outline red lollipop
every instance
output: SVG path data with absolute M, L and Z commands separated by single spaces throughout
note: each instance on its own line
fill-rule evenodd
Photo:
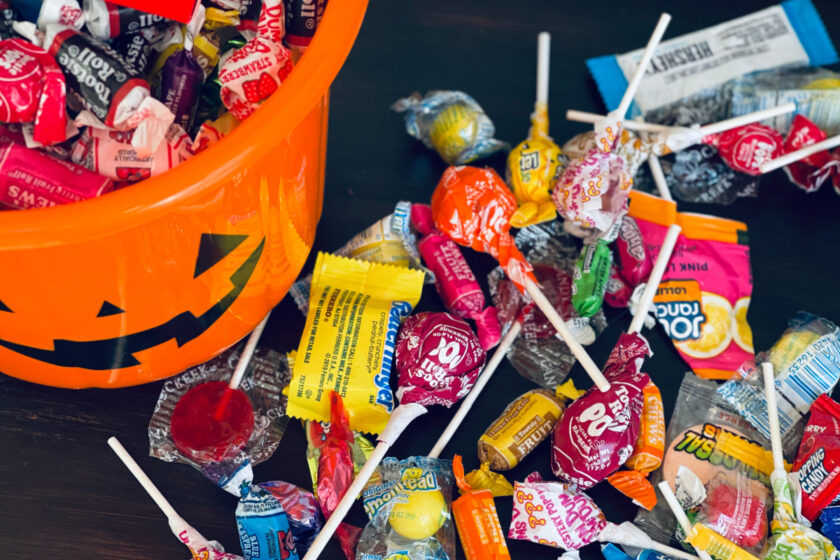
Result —
M 538 286 L 531 266 L 516 247 L 510 232 L 510 218 L 517 208 L 514 196 L 494 170 L 466 166 L 450 167 L 445 171 L 432 196 L 431 204 L 436 227 L 448 235 L 457 243 L 491 255 L 497 259 L 511 281 L 523 292 L 528 294 L 543 313 L 600 390 L 607 391 L 609 384 L 588 354 L 572 334 L 563 319 Z
M 171 416 L 171 434 L 175 446 L 184 456 L 200 464 L 222 461 L 233 457 L 248 443 L 254 428 L 254 413 L 252 404 L 246 394 L 238 388 L 257 345 L 268 319 L 268 314 L 250 335 L 229 383 L 218 381 L 199 384 L 188 391 L 177 403 Z
M 408 318 L 401 329 L 395 352 L 395 367 L 399 374 L 397 395 L 401 402 L 392 413 L 386 426 L 380 434 L 374 451 L 360 470 L 305 555 L 303 560 L 314 560 L 319 556 L 391 446 L 411 421 L 428 411 L 424 405 L 439 404 L 450 407 L 470 390 L 484 362 L 485 355 L 477 339 L 466 322 L 447 313 L 424 313 Z

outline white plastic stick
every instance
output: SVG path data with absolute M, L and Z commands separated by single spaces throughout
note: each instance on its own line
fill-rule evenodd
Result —
M 658 157 L 651 153 L 648 157 L 648 164 L 655 184 L 660 197 L 669 201 L 673 201 L 673 198 L 668 187 L 668 185 Z M 631 121 L 625 121 L 625 125 L 628 122 L 633 122 Z
M 537 66 L 537 92 L 536 103 L 548 104 L 550 56 L 550 45 L 551 35 L 547 32 L 539 32 L 538 37 Z
M 678 501 L 668 482 L 666 481 L 659 482 L 659 489 L 672 511 L 678 523 L 679 523 L 686 535 L 690 535 L 693 531 L 693 527 L 687 516 Z
M 116 437 L 112 437 L 107 440 L 109 445 L 120 459 L 166 516 L 170 520 L 176 519 L 180 520 L 181 518 L 172 506 L 122 445 Z
M 680 128 L 634 120 L 626 120 L 622 122 L 622 127 L 631 130 L 645 132 L 666 132 L 679 129 Z M 566 119 L 574 122 L 578 122 L 594 124 L 605 118 L 606 116 L 593 113 L 569 109 L 566 113 Z
M 624 522 L 619 525 L 615 525 L 608 523 L 607 528 L 599 535 L 598 540 L 602 542 L 608 542 L 634 548 L 655 550 L 673 558 L 680 558 L 684 560 L 702 560 L 695 556 L 683 550 L 679 550 L 654 540 L 647 534 L 631 522 Z M 612 525 L 613 530 L 610 529 Z
M 479 395 L 494 373 L 504 358 L 508 350 L 521 331 L 522 326 L 519 321 L 515 321 L 501 341 L 472 388 L 461 403 L 458 409 L 428 455 L 433 458 L 438 458 L 459 427 L 477 399 Z
M 270 311 L 265 317 L 255 328 L 251 333 L 242 352 L 229 382 L 228 389 L 237 389 L 244 375 L 256 349 L 257 345 L 266 325 L 270 315 Z
M 771 444 L 774 468 L 774 472 L 778 472 L 783 475 L 785 474 L 784 462 L 780 429 L 778 414 L 777 397 L 774 379 L 773 363 L 765 360 L 762 365 L 764 380 Z
M 400 435 L 413 420 L 427 411 L 425 407 L 415 403 L 398 406 L 392 413 L 387 425 L 379 436 L 379 440 L 371 455 L 360 470 L 335 509 L 315 539 L 304 557 L 304 560 L 312 560 L 317 559 L 365 486 L 377 467 L 385 457 L 387 452 Z
M 610 385 L 597 366 L 583 347 L 577 340 L 568 328 L 564 320 L 542 292 L 538 285 L 528 278 L 525 278 L 525 289 L 540 310 L 546 317 L 569 348 L 573 355 L 580 363 L 595 385 L 602 391 L 607 391 Z
M 761 173 L 767 173 L 785 166 L 814 154 L 840 146 L 840 134 L 817 143 L 802 148 L 784 155 L 771 161 L 762 163 L 759 168 Z
M 793 102 L 761 110 L 728 119 L 715 123 L 709 124 L 699 127 L 698 132 L 705 136 L 722 132 L 777 116 L 795 111 L 797 106 Z
M 669 14 L 663 13 L 660 17 L 656 26 L 646 46 L 639 63 L 630 80 L 616 112 L 618 120 L 623 120 L 631 104 L 656 48 L 661 40 L 671 19 Z
M 648 312 L 655 296 L 662 278 L 669 262 L 679 235 L 681 231 L 681 227 L 676 224 L 672 224 L 667 231 L 658 255 L 648 279 L 646 285 L 639 302 L 637 310 L 628 329 L 628 333 L 640 333 L 644 324 L 644 319 Z

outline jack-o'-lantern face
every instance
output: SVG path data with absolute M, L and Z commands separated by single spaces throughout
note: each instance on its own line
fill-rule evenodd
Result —
M 172 340 L 180 347 L 198 337 L 214 324 L 231 306 L 245 289 L 262 255 L 265 242 L 264 237 L 229 277 L 231 289 L 207 309 L 197 315 L 190 311 L 183 311 L 153 327 L 116 337 L 94 340 L 54 339 L 52 348 L 41 348 L 14 342 L 11 335 L 0 339 L 0 346 L 38 361 L 57 366 L 93 370 L 113 370 L 140 365 L 139 359 L 134 355 Z M 193 273 L 193 279 L 212 273 L 213 269 L 247 239 L 247 235 L 206 234 L 201 235 Z M 129 312 L 106 300 L 102 303 L 96 318 L 102 318 Z M 0 298 L 0 313 L 15 313 L 14 305 L 4 303 Z

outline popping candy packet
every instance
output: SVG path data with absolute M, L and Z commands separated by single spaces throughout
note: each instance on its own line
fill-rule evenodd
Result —
M 743 362 L 753 358 L 752 332 L 746 319 L 752 288 L 752 283 L 746 225 L 741 222 L 699 214 L 678 213 L 675 221 L 683 227 L 672 256 L 655 296 L 653 306 L 656 316 L 680 354 L 698 376 L 714 379 L 729 379 Z M 635 219 L 644 239 L 648 258 L 655 260 L 669 224 L 663 216 L 674 204 L 654 196 L 634 191 L 629 214 Z
M 422 98 L 418 92 L 397 101 L 391 107 L 394 111 L 405 114 L 405 123 L 408 134 L 424 143 L 428 148 L 435 149 L 448 165 L 462 165 L 487 156 L 495 152 L 507 148 L 507 144 L 494 138 L 495 128 L 492 122 L 475 100 L 465 93 L 458 91 L 437 91 L 430 91 Z
M 794 101 L 797 106 L 796 113 L 790 113 L 777 116 L 764 122 L 782 133 L 790 129 L 796 116 L 806 117 L 830 136 L 840 133 L 840 74 L 823 68 L 785 68 L 777 70 L 749 74 L 734 80 L 731 107 L 732 116 L 742 115 Z
M 230 476 L 244 465 L 258 464 L 268 459 L 275 451 L 285 431 L 288 420 L 285 412 L 287 400 L 281 392 L 292 377 L 284 354 L 258 346 L 249 364 L 239 388 L 245 393 L 253 407 L 254 427 L 248 442 L 230 458 L 218 463 L 199 464 L 190 459 L 178 450 L 173 440 L 171 430 L 171 418 L 178 401 L 191 389 L 200 384 L 213 381 L 227 383 L 241 356 L 242 345 L 238 345 L 209 361 L 189 369 L 177 376 L 165 381 L 150 421 L 148 431 L 150 447 L 150 455 L 167 462 L 186 463 L 196 468 L 216 484 Z
M 356 431 L 377 434 L 383 429 L 394 407 L 394 398 L 389 382 L 399 326 L 419 300 L 423 284 L 423 273 L 405 268 L 361 261 L 319 252 L 316 262 L 311 287 L 310 303 L 304 330 L 294 363 L 287 412 L 289 416 L 307 420 L 329 421 L 329 391 L 334 390 L 342 397 L 350 419 L 350 427 Z
M 380 479 L 366 488 L 362 494 L 364 508 L 370 520 L 362 532 L 356 551 L 356 560 L 372 560 L 396 558 L 403 560 L 449 560 L 455 558 L 455 529 L 450 510 L 454 480 L 451 460 L 415 456 L 401 461 L 391 457 L 385 458 L 380 466 Z
M 515 321 L 522 321 L 522 332 L 514 341 L 507 353 L 507 357 L 516 370 L 524 377 L 543 387 L 553 390 L 565 381 L 575 361 L 566 344 L 556 336 L 556 331 L 533 302 L 525 302 L 516 286 L 505 275 L 501 268 L 495 268 L 488 276 L 488 285 L 501 325 L 510 325 Z M 588 318 L 580 317 L 574 308 L 571 299 L 575 263 L 580 250 L 570 235 L 564 232 L 559 220 L 538 224 L 519 230 L 514 238 L 516 245 L 533 267 L 538 283 L 548 299 L 563 317 L 567 318 L 567 324 L 580 343 L 586 345 L 591 344 L 608 325 L 602 310 Z
M 812 522 L 826 507 L 835 502 L 840 490 L 840 405 L 825 394 L 821 394 L 810 408 L 811 415 L 805 428 L 793 467 L 798 473 L 798 478 L 802 491 L 802 515 Z
M 452 513 L 465 556 L 469 560 L 509 560 L 510 556 L 493 499 L 494 495 L 489 489 L 475 489 L 465 477 L 463 463 L 460 455 L 454 455 L 453 472 L 461 496 L 452 502 Z
M 410 229 L 410 222 L 412 203 L 400 200 L 392 213 L 386 216 L 353 237 L 333 254 L 363 261 L 368 261 L 404 267 L 411 267 L 424 270 L 420 263 L 420 255 L 418 251 L 416 238 Z M 308 311 L 312 274 L 295 281 L 289 291 L 300 311 L 305 315 Z M 432 281 L 433 276 L 427 280 Z
M 670 191 L 676 199 L 687 202 L 710 203 L 728 205 L 743 197 L 756 197 L 758 193 L 758 178 L 738 171 L 729 166 L 718 153 L 716 147 L 705 144 L 701 144 L 686 148 L 662 159 L 661 164 Z
M 758 499 L 764 506 L 765 518 L 772 501 L 769 474 L 764 464 L 758 460 L 745 462 L 734 455 L 747 459 L 749 454 L 724 451 L 721 442 L 723 436 L 731 437 L 752 447 L 769 447 L 769 442 L 744 419 L 716 392 L 717 384 L 712 381 L 700 379 L 690 373 L 685 373 L 665 437 L 665 453 L 661 468 L 649 475 L 654 488 L 663 480 L 667 481 L 676 492 L 678 498 L 685 509 L 696 511 L 706 496 L 706 487 L 712 482 L 742 489 L 741 496 Z M 655 540 L 668 543 L 673 537 L 676 524 L 672 513 L 664 499 L 660 499 L 651 511 L 640 510 L 634 522 Z M 758 517 L 743 517 L 739 520 L 745 526 L 754 526 Z M 732 515 L 737 501 L 730 503 L 733 509 L 718 506 L 724 515 Z M 687 469 L 692 476 L 683 475 Z M 712 505 L 717 506 L 718 501 L 713 500 Z M 693 486 L 686 482 L 694 480 Z
M 830 321 L 801 311 L 788 320 L 788 328 L 770 350 L 743 364 L 731 379 L 718 388 L 718 393 L 728 402 L 765 437 L 769 437 L 769 427 L 762 371 L 756 364 L 766 360 L 774 364 L 780 431 L 787 456 L 791 456 L 801 437 L 804 419 L 812 405 L 821 394 L 830 394 L 840 378 L 840 329 Z
M 681 105 L 695 104 L 697 100 L 705 100 L 709 104 L 702 119 L 679 124 L 702 124 L 722 118 L 729 95 L 721 95 L 721 87 L 728 86 L 731 93 L 731 81 L 754 72 L 790 67 L 827 65 L 838 61 L 837 53 L 818 13 L 810 0 L 788 0 L 780 4 L 698 31 L 661 42 L 656 49 L 647 72 L 634 97 L 633 115 L 641 113 L 648 122 L 671 122 Z M 586 60 L 608 110 L 616 109 L 642 54 L 642 48 L 620 55 L 608 55 Z

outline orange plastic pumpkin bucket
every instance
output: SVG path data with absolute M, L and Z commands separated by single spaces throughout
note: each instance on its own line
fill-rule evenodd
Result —
M 329 3 L 316 37 L 283 87 L 225 139 L 170 172 L 94 200 L 48 209 L 0 212 L 0 372 L 32 382 L 69 388 L 129 386 L 163 378 L 209 359 L 245 336 L 285 294 L 308 257 L 321 211 L 324 179 L 329 87 L 351 49 L 366 10 L 367 0 L 336 0 Z

